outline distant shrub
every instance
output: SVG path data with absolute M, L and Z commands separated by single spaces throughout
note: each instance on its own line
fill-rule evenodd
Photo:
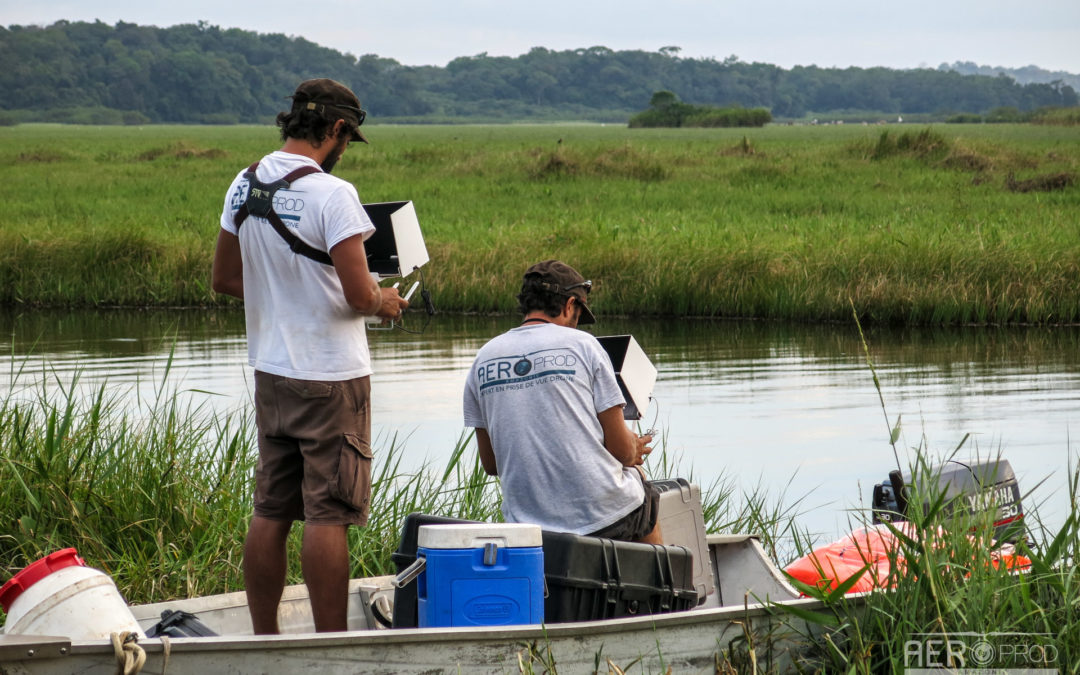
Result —
M 772 120 L 770 112 L 765 108 L 746 109 L 737 107 L 735 108 L 717 108 L 699 109 L 684 120 L 682 126 L 693 127 L 761 127 Z
M 601 152 L 595 155 L 574 150 L 566 150 L 562 148 L 550 153 L 537 153 L 535 165 L 529 169 L 528 176 L 534 180 L 545 180 L 571 178 L 581 175 L 625 178 L 646 182 L 655 182 L 665 180 L 669 175 L 669 168 L 648 153 L 643 153 L 627 146 Z
M 727 156 L 748 156 L 758 153 L 745 135 L 742 138 L 741 142 L 734 146 L 722 150 L 720 154 Z
M 143 125 L 151 123 L 151 119 L 146 115 L 137 111 L 123 111 L 121 115 L 121 123 L 128 126 L 134 126 Z
M 120 125 L 124 123 L 124 111 L 98 106 L 91 107 L 77 107 L 47 110 L 43 111 L 41 121 L 68 124 L 93 125 Z
M 566 156 L 558 151 L 540 157 L 538 164 L 530 171 L 530 177 L 536 180 L 542 180 L 576 175 L 580 169 L 577 161 Z
M 16 162 L 21 163 L 47 163 L 63 161 L 71 158 L 67 155 L 56 150 L 40 149 L 21 152 L 16 158 Z
M 986 123 L 1017 123 L 1027 121 L 1030 117 L 1030 113 L 1023 113 L 1014 107 L 1008 106 L 992 108 L 985 116 Z
M 202 124 L 219 125 L 234 125 L 238 123 L 238 121 L 235 115 L 228 113 L 211 113 L 198 116 L 198 122 Z
M 153 161 L 160 158 L 173 159 L 219 159 L 226 156 L 225 152 L 218 148 L 207 149 L 196 147 L 181 142 L 162 147 L 152 148 L 138 155 L 137 159 L 144 161 Z
M 1048 192 L 1066 189 L 1074 184 L 1076 180 L 1075 175 L 1069 172 L 1057 172 L 1048 174 L 1039 175 L 1023 180 L 1017 180 L 1011 172 L 1007 177 L 1005 183 L 1006 189 L 1013 192 Z
M 879 160 L 898 155 L 906 155 L 924 158 L 944 154 L 949 148 L 949 142 L 940 134 L 927 128 L 917 132 L 905 132 L 898 135 L 891 134 L 887 131 L 883 131 L 870 155 L 870 159 Z
M 723 108 L 719 107 L 694 105 L 680 102 L 675 94 L 669 91 L 659 91 L 654 93 L 650 101 L 650 108 L 631 117 L 628 124 L 629 128 L 658 127 L 761 127 L 773 120 L 770 111 L 764 108 L 745 109 L 739 106 Z
M 957 149 L 953 151 L 940 162 L 942 167 L 964 171 L 981 172 L 989 170 L 993 167 L 992 161 L 987 157 L 978 153 L 961 149 Z
M 632 128 L 667 127 L 683 127 L 686 119 L 697 112 L 696 106 L 678 102 L 659 107 L 655 107 L 637 114 L 630 118 L 628 126 Z
M 1036 111 L 1032 115 L 1031 122 L 1035 124 L 1054 125 L 1071 126 L 1080 125 L 1080 107 L 1071 107 L 1067 108 L 1043 108 Z
M 960 113 L 949 116 L 945 120 L 946 123 L 955 124 L 962 124 L 983 123 L 984 119 L 982 115 L 971 113 Z
M 0 113 L 0 127 L 26 122 L 40 122 L 85 125 L 140 125 L 149 124 L 153 121 L 142 112 L 131 110 L 121 110 L 100 106 L 91 106 L 87 107 L 78 107 L 60 108 L 41 111 L 10 111 Z

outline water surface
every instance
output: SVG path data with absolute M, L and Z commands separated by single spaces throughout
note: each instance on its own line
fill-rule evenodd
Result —
M 869 355 L 880 379 L 884 410 L 856 326 L 744 321 L 603 319 L 590 330 L 597 335 L 633 334 L 660 372 L 643 426 L 660 426 L 668 455 L 676 460 L 680 475 L 690 475 L 704 486 L 721 479 L 749 491 L 761 486 L 779 502 L 798 503 L 800 525 L 829 539 L 849 530 L 848 515 L 896 465 L 888 431 L 900 416 L 903 433 L 896 447 L 905 468 L 910 448 L 921 445 L 940 457 L 962 444 L 960 456 L 1002 454 L 1011 462 L 1025 491 L 1045 480 L 1028 502 L 1044 501 L 1039 513 L 1053 525 L 1067 509 L 1066 470 L 1074 455 L 1070 439 L 1080 396 L 1079 328 L 868 329 Z M 252 371 L 247 365 L 242 312 L 221 310 L 117 311 L 25 311 L 0 314 L 0 385 L 23 396 L 45 387 L 67 386 L 77 376 L 82 388 L 107 382 L 110 390 L 127 397 L 133 410 L 160 391 L 188 390 L 193 400 L 221 411 L 251 410 Z M 461 391 L 467 369 L 481 343 L 516 324 L 514 317 L 439 316 L 419 335 L 382 331 L 369 334 L 376 371 L 372 381 L 374 430 L 382 442 L 395 435 L 404 446 L 406 467 L 441 466 L 462 434 Z

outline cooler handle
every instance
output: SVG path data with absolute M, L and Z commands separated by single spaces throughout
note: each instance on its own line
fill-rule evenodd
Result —
M 426 566 L 426 558 L 421 557 L 416 559 L 412 564 L 396 576 L 392 581 L 392 585 L 396 588 L 401 588 L 407 585 L 416 579 L 424 570 Z

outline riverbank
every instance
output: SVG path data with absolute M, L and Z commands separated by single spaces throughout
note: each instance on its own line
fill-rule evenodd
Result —
M 770 127 L 748 130 L 705 129 L 631 130 L 622 127 L 554 126 L 371 127 L 372 145 L 351 148 L 336 173 L 353 182 L 366 202 L 412 199 L 433 260 L 424 271 L 440 310 L 470 312 L 511 311 L 520 272 L 535 259 L 562 257 L 597 281 L 593 296 L 597 311 L 606 314 L 848 320 L 852 302 L 865 321 L 918 324 L 989 323 L 1067 323 L 1080 321 L 1080 239 L 1075 214 L 1080 206 L 1080 137 L 1074 128 L 1006 125 Z M 278 145 L 275 129 L 264 127 L 82 127 L 25 125 L 0 129 L 0 181 L 7 206 L 0 238 L 0 304 L 54 306 L 198 306 L 230 303 L 209 291 L 209 271 L 224 188 L 239 169 Z

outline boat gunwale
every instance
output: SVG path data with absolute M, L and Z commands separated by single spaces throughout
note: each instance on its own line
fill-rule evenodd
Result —
M 776 616 L 782 612 L 776 601 L 715 608 L 701 608 L 669 613 L 563 623 L 493 627 L 448 627 L 353 630 L 333 633 L 298 633 L 290 634 L 169 638 L 170 652 L 241 651 L 255 647 L 274 650 L 300 649 L 314 646 L 328 648 L 364 645 L 383 646 L 401 644 L 443 642 L 467 640 L 471 642 L 503 642 L 514 640 L 526 643 L 536 640 L 547 640 L 644 631 L 649 632 L 671 628 Z M 72 641 L 69 653 L 73 655 L 104 653 L 112 653 L 112 646 L 106 641 Z M 782 605 L 793 605 L 812 611 L 825 605 L 822 601 L 814 598 L 784 600 Z M 138 641 L 146 653 L 160 653 L 164 642 L 156 637 Z

